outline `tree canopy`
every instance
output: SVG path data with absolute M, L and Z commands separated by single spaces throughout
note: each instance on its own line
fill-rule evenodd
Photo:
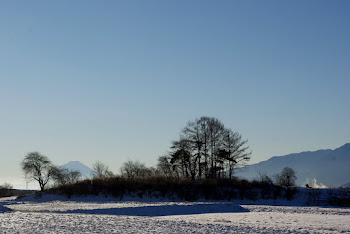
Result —
M 295 182 L 297 178 L 296 175 L 295 171 L 291 168 L 287 167 L 285 167 L 280 174 L 277 174 L 274 176 L 276 181 L 276 184 L 280 186 L 287 186 L 285 187 L 295 186 Z
M 56 169 L 48 158 L 38 152 L 32 152 L 27 154 L 21 164 L 22 170 L 27 178 L 31 178 L 35 180 L 39 183 L 40 188 L 42 191 L 44 190 L 46 185 Z
M 193 121 L 189 121 L 185 127 L 181 132 L 178 140 L 172 142 L 171 151 L 168 158 L 168 164 L 164 161 L 166 157 L 162 156 L 162 165 L 167 166 L 172 170 L 172 172 L 179 176 L 188 177 L 193 179 L 200 178 L 232 178 L 235 169 L 244 165 L 250 160 L 251 153 L 247 145 L 247 140 L 243 140 L 241 135 L 224 126 L 222 122 L 216 118 L 204 116 Z

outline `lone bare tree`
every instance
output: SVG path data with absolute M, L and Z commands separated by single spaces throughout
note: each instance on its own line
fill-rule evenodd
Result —
M 274 177 L 277 185 L 282 186 L 290 187 L 291 186 L 295 186 L 297 177 L 296 178 L 295 172 L 292 168 L 286 167 L 285 167 L 280 174 L 276 174 Z
M 93 177 L 97 179 L 101 179 L 111 177 L 115 176 L 114 175 L 112 171 L 110 171 L 108 166 L 99 161 L 97 161 L 93 166 L 94 173 Z
M 31 178 L 37 181 L 39 184 L 41 191 L 43 191 L 48 182 L 56 168 L 47 157 L 43 155 L 38 152 L 31 152 L 26 155 L 24 159 L 21 163 L 22 170 L 27 178 Z

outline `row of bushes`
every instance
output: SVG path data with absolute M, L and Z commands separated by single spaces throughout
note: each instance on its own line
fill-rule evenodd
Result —
M 0 187 L 0 197 L 6 197 L 13 196 L 14 194 L 13 186 L 12 185 L 8 183 L 3 183 L 5 184 L 1 184 Z
M 144 196 L 159 198 L 160 197 L 172 199 L 179 199 L 188 201 L 201 199 L 216 200 L 247 199 L 253 200 L 262 199 L 276 199 L 281 198 L 291 200 L 296 193 L 296 189 L 292 187 L 288 188 L 283 187 L 264 182 L 241 180 L 236 178 L 232 179 L 204 179 L 192 180 L 187 178 L 171 177 L 123 178 L 125 177 L 113 177 L 111 178 L 97 179 L 80 181 L 74 184 L 61 185 L 50 190 L 52 191 L 70 197 L 74 195 L 78 196 L 95 195 L 112 196 L 121 199 L 125 196 L 137 196 L 141 198 Z

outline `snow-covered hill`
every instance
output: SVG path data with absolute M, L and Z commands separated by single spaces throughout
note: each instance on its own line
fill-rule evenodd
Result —
M 79 161 L 71 161 L 61 166 L 60 169 L 67 169 L 71 171 L 80 171 L 81 173 L 83 178 L 91 178 L 95 171 L 85 165 Z
M 294 169 L 298 178 L 297 181 L 297 185 L 303 186 L 307 183 L 311 183 L 313 179 L 316 179 L 319 184 L 321 183 L 327 186 L 340 186 L 350 181 L 350 142 L 334 150 L 320 150 L 312 152 L 305 152 L 292 154 L 284 156 L 276 156 L 256 164 L 247 166 L 237 173 L 237 176 L 249 179 L 259 178 L 259 172 L 270 176 L 275 174 L 281 172 L 284 167 L 289 167 Z

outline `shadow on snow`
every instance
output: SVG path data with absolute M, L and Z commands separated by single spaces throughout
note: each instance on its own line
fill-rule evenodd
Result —
M 101 209 L 97 209 L 85 210 L 81 209 L 64 211 L 58 213 L 68 213 L 91 214 L 119 215 L 136 216 L 159 216 L 182 215 L 202 214 L 213 213 L 228 213 L 249 212 L 249 210 L 242 207 L 238 205 L 226 204 L 192 204 L 190 205 L 170 205 L 154 206 L 132 207 L 115 208 Z

